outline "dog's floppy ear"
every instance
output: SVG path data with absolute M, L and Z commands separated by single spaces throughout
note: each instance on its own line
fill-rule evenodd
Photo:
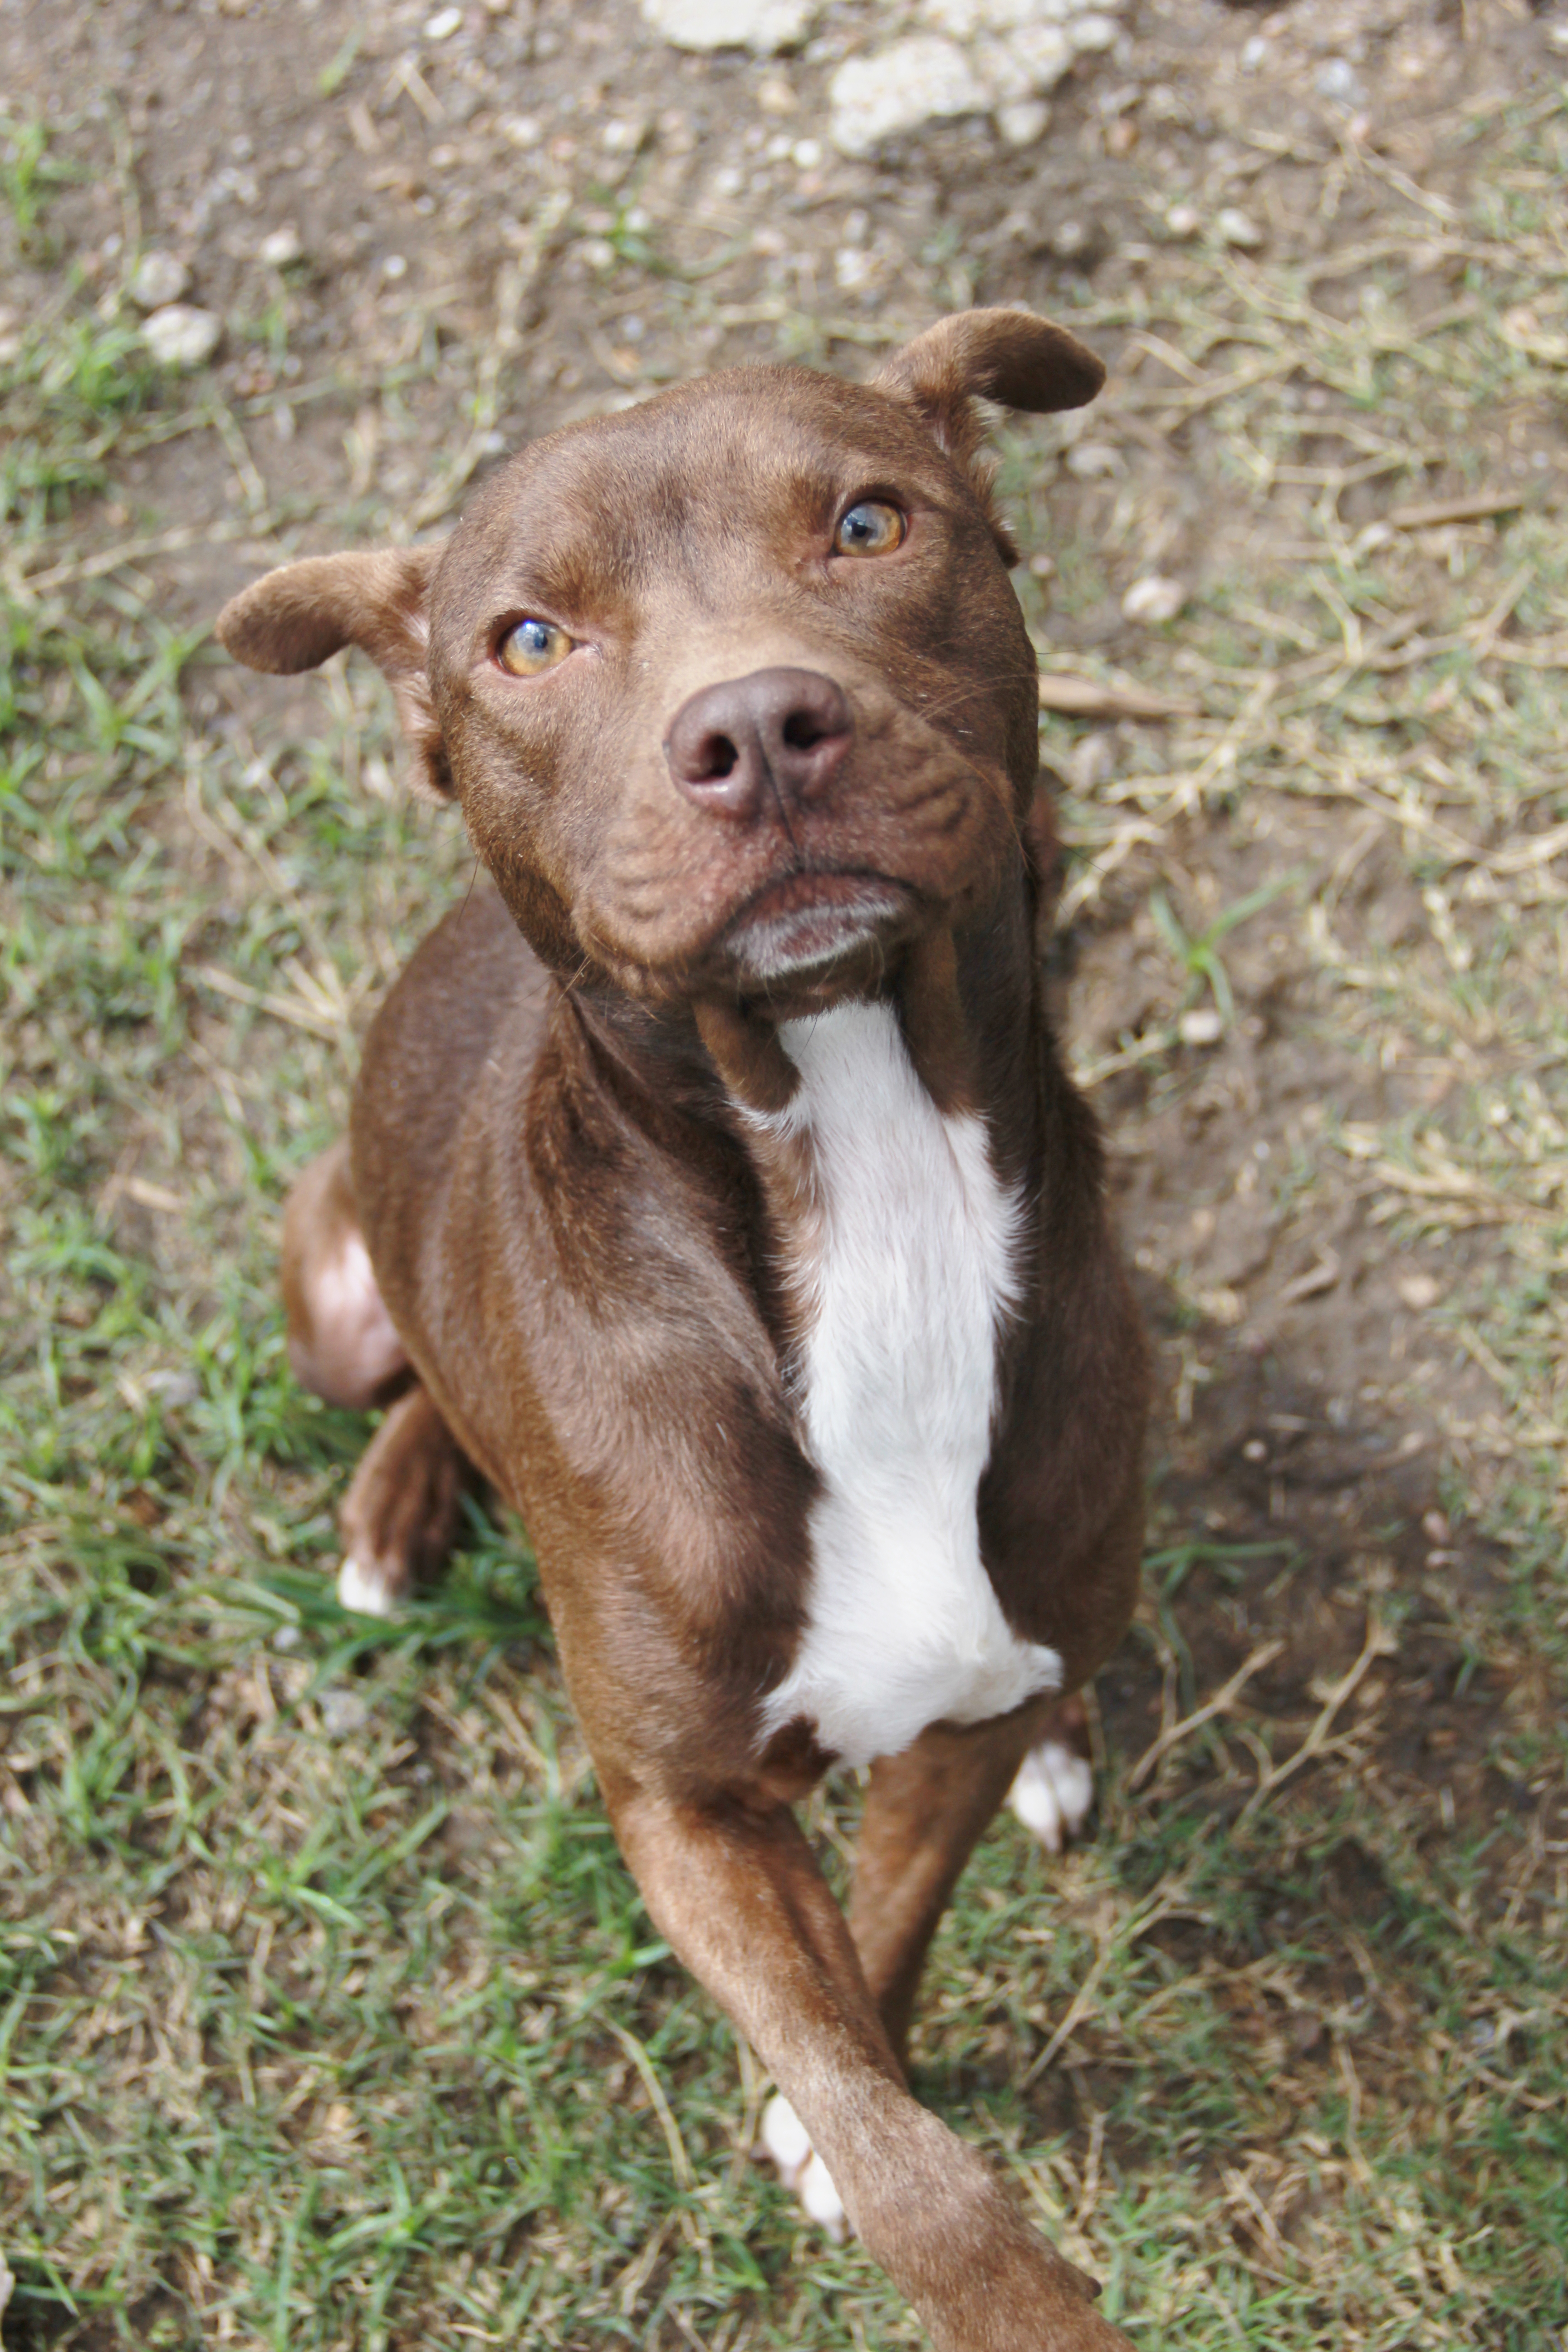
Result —
M 1016 551 L 989 507 L 990 472 L 976 457 L 986 427 L 974 404 L 976 396 L 1039 415 L 1082 406 L 1094 398 L 1105 382 L 1105 365 L 1066 328 L 1025 311 L 993 308 L 957 313 L 940 321 L 897 352 L 874 380 L 875 388 L 913 408 L 940 446 L 970 478 L 984 507 L 1005 561 L 1016 562 Z
M 454 788 L 431 693 L 426 666 L 429 590 L 443 550 L 438 544 L 303 559 L 266 574 L 226 604 L 215 625 L 218 641 L 235 658 L 254 669 L 289 675 L 317 667 L 347 645 L 358 646 L 377 664 L 391 683 L 403 728 L 415 755 L 415 786 L 437 798 L 450 797 Z

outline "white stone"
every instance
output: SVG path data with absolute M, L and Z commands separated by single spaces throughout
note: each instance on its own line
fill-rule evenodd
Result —
M 1262 231 L 1246 212 L 1237 207 L 1225 207 L 1216 215 L 1215 228 L 1223 243 L 1242 249 L 1256 249 L 1264 242 Z
M 323 1693 L 319 1703 L 323 1729 L 329 1738 L 335 1739 L 350 1737 L 363 1729 L 370 1719 L 370 1707 L 363 1697 L 353 1691 L 335 1686 Z
M 1125 471 L 1125 461 L 1114 445 L 1100 440 L 1081 440 L 1071 445 L 1066 452 L 1064 461 L 1068 472 L 1076 478 L 1084 479 L 1106 478 L 1121 475 Z
M 1072 15 L 1078 0 L 926 0 L 921 13 L 927 26 L 956 40 L 967 41 L 981 34 L 1009 34 L 1022 27 L 1065 23 Z
M 1205 1006 L 1193 1009 L 1183 1013 L 1178 1021 L 1178 1032 L 1183 1044 L 1193 1046 L 1208 1046 L 1218 1043 L 1223 1034 L 1223 1022 L 1218 1011 L 1213 1007 Z
M 1113 17 L 1096 11 L 1069 20 L 1067 29 L 1074 51 L 1086 54 L 1104 52 L 1113 47 L 1119 36 L 1119 28 Z
M 642 14 L 648 26 L 672 46 L 690 51 L 708 52 L 728 47 L 743 47 L 764 57 L 796 46 L 805 37 L 816 13 L 817 0 L 642 0 Z
M 272 232 L 262 240 L 258 248 L 258 257 L 265 266 L 280 269 L 300 259 L 304 251 L 298 229 L 289 223 Z
M 933 36 L 912 36 L 868 57 L 851 58 L 839 67 L 829 86 L 832 142 L 847 156 L 866 156 L 885 140 L 903 135 L 927 121 L 988 110 L 992 95 L 978 78 L 963 50 L 950 39 Z
M 132 300 L 143 311 L 152 311 L 179 301 L 190 285 L 190 273 L 185 264 L 169 252 L 154 249 L 142 254 L 130 278 L 127 289 Z
M 1064 34 L 1052 26 L 1026 26 L 1003 37 L 990 37 L 976 42 L 972 52 L 972 64 L 994 103 L 1009 103 L 1052 90 L 1072 65 L 1073 52 Z
M 439 10 L 427 19 L 423 28 L 426 38 L 433 43 L 444 42 L 458 31 L 463 22 L 463 11 L 460 6 L 451 5 Z
M 1123 617 L 1135 622 L 1152 625 L 1167 623 L 1176 617 L 1185 603 L 1186 593 L 1184 584 L 1175 579 L 1157 574 L 1142 575 L 1131 584 L 1121 601 Z
M 1177 203 L 1170 207 L 1164 217 L 1164 225 L 1167 232 L 1172 237 L 1184 240 L 1195 236 L 1201 226 L 1201 216 L 1194 205 L 1184 203 Z
M 1051 108 L 1046 100 L 1034 97 L 998 106 L 995 116 L 998 131 L 1006 145 L 1020 149 L 1034 144 L 1043 136 L 1051 121 Z
M 534 116 L 510 114 L 501 118 L 498 127 L 502 137 L 511 145 L 521 150 L 528 150 L 537 146 L 542 134 L 541 122 Z
M 195 368 L 211 358 L 224 336 L 222 320 L 211 311 L 177 302 L 155 309 L 143 321 L 142 337 L 156 363 L 168 368 Z

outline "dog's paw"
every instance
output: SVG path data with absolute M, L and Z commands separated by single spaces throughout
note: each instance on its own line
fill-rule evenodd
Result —
M 365 1568 L 352 1555 L 342 1560 L 337 1578 L 337 1596 L 341 1606 L 348 1612 L 389 1619 L 396 1614 L 400 1595 L 384 1576 Z
M 849 2231 L 846 2212 L 827 2168 L 813 2149 L 806 2131 L 787 2099 L 777 2094 L 769 2102 L 761 2120 L 761 2153 L 773 2163 L 784 2185 L 795 2193 L 808 2217 L 821 2227 L 834 2243 L 843 2243 Z
M 1088 1760 L 1055 1738 L 1047 1738 L 1028 1752 L 1014 1780 L 1007 1801 L 1019 1819 L 1051 1853 L 1058 1853 L 1077 1835 L 1089 1815 L 1093 1802 L 1093 1774 Z

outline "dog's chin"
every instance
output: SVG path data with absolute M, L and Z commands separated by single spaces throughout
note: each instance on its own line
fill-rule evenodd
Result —
M 722 944 L 734 976 L 745 994 L 837 993 L 879 973 L 890 949 L 907 934 L 914 901 L 906 887 L 873 875 L 798 876 L 759 895 L 727 929 Z

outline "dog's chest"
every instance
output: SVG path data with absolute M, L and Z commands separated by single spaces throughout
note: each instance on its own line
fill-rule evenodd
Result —
M 980 1118 L 940 1114 L 914 1073 L 890 1006 L 855 1004 L 782 1028 L 783 1045 L 801 1073 L 801 1088 L 780 1123 L 805 1144 L 814 1206 L 792 1270 L 807 1303 L 797 1393 L 805 1442 L 823 1483 L 812 1513 L 807 1622 L 789 1673 L 763 1705 L 764 1736 L 805 1715 L 824 1746 L 856 1765 L 903 1748 L 931 1721 L 982 1721 L 1060 1684 L 1061 1660 L 1047 1647 L 1020 1641 L 1006 1625 L 980 1555 L 975 1491 L 990 1454 L 999 1320 L 1016 1294 L 1019 1204 L 994 1174 Z

